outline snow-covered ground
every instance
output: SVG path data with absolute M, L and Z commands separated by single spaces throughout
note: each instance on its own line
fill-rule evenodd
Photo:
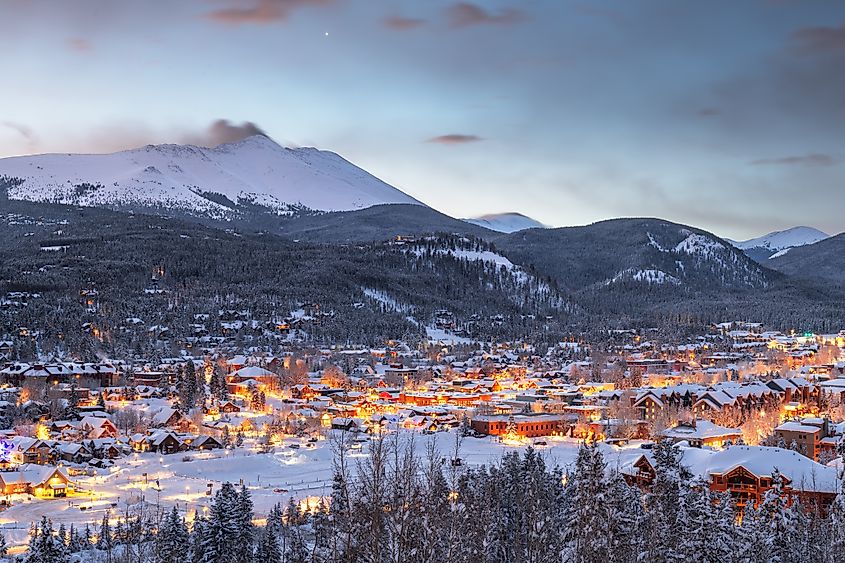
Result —
M 446 345 L 469 344 L 476 342 L 476 341 L 468 338 L 456 335 L 449 331 L 431 326 L 426 326 L 426 333 L 429 341 Z
M 335 440 L 319 440 L 311 450 L 299 438 L 288 438 L 271 453 L 263 454 L 248 442 L 244 447 L 229 451 L 187 452 L 162 456 L 152 453 L 138 453 L 118 460 L 113 468 L 98 470 L 98 475 L 74 477 L 78 488 L 92 494 L 78 494 L 68 499 L 34 500 L 25 495 L 13 495 L 12 506 L 0 514 L 0 527 L 12 546 L 26 543 L 30 523 L 47 515 L 57 528 L 60 524 L 80 526 L 99 523 L 108 509 L 118 516 L 128 508 L 137 509 L 145 503 L 149 509 L 177 507 L 191 516 L 197 511 L 204 513 L 212 497 L 205 494 L 209 487 L 215 492 L 223 482 L 243 483 L 250 489 L 257 517 L 262 518 L 277 502 L 285 503 L 292 497 L 298 500 L 330 494 Z M 492 438 L 463 438 L 459 455 L 468 466 L 495 463 L 505 452 L 525 448 L 501 444 Z M 433 439 L 440 454 L 450 459 L 455 449 L 455 436 L 452 431 L 426 435 L 411 431 L 400 431 L 398 439 L 412 441 L 418 456 L 425 456 L 427 446 Z M 540 447 L 550 466 L 571 464 L 577 452 L 578 441 L 559 440 Z M 367 444 L 360 450 L 350 450 L 348 454 L 353 464 L 367 456 Z M 298 450 L 290 448 L 291 444 L 299 444 Z

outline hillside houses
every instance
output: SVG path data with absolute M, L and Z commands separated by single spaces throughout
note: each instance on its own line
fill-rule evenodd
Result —
M 91 387 L 96 388 L 113 385 L 119 376 L 119 368 L 110 363 L 77 363 L 73 362 L 63 363 L 51 363 L 41 364 L 35 363 L 13 362 L 0 369 L 0 382 L 15 386 L 21 386 L 27 383 L 44 385 L 74 382 L 80 388 Z

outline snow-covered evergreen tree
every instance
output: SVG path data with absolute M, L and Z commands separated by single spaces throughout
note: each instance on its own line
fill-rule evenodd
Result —
M 105 552 L 108 563 L 111 563 L 112 559 L 113 551 L 115 545 L 108 512 L 103 517 L 98 534 L 96 545 L 97 549 Z
M 226 563 L 237 561 L 239 529 L 240 521 L 238 514 L 239 508 L 239 496 L 231 483 L 224 483 L 217 492 L 211 506 L 208 522 L 204 527 L 204 538 L 202 546 L 203 554 L 203 563 Z
M 609 482 L 607 494 L 608 502 L 607 510 L 608 518 L 607 540 L 608 544 L 608 560 L 612 563 L 623 563 L 640 560 L 645 549 L 644 524 L 644 517 L 641 498 L 641 493 L 638 489 L 627 484 L 622 476 L 617 473 Z
M 649 541 L 649 557 L 665 561 L 679 561 L 684 558 L 678 544 L 683 536 L 682 532 L 684 513 L 684 495 L 690 473 L 680 464 L 681 451 L 669 440 L 662 440 L 656 444 L 653 450 L 655 470 L 655 477 L 651 491 L 646 497 L 646 507 L 648 511 Z
M 203 563 L 205 560 L 205 540 L 206 528 L 208 524 L 207 520 L 201 516 L 197 516 L 192 524 L 189 541 L 190 545 L 190 558 L 186 559 L 192 563 Z
M 592 445 L 580 444 L 574 470 L 569 476 L 567 484 L 567 518 L 565 531 L 566 545 L 566 559 L 570 561 L 605 561 L 609 559 L 608 533 L 609 523 L 607 488 L 605 476 L 605 463 L 595 441 Z
M 771 488 L 766 492 L 758 510 L 761 529 L 762 539 L 769 548 L 769 561 L 776 563 L 791 561 L 792 544 L 796 535 L 796 514 L 788 505 L 788 499 L 784 490 L 785 483 L 783 477 L 776 468 L 772 473 L 771 479 L 772 483 Z
M 174 506 L 161 523 L 156 538 L 155 552 L 157 563 L 182 563 L 186 561 L 188 556 L 190 544 L 188 530 L 183 518 L 179 514 Z
M 279 544 L 279 541 L 275 527 L 268 525 L 263 528 L 258 534 L 258 541 L 255 557 L 256 563 L 282 563 L 283 557 Z
M 60 540 L 54 534 L 52 523 L 44 516 L 39 524 L 35 529 L 35 533 L 31 535 L 26 555 L 24 559 L 24 563 L 67 563 L 69 559 L 64 546 Z
M 235 555 L 236 561 L 241 561 L 245 563 L 252 560 L 255 541 L 255 532 L 252 520 L 254 516 L 253 509 L 253 504 L 248 489 L 244 486 L 242 486 L 235 502 L 235 511 L 233 515 L 236 519 L 236 530 L 237 530 Z

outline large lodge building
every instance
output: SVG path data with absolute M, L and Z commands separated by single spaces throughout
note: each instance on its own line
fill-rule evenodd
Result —
M 528 438 L 546 436 L 559 433 L 567 422 L 564 416 L 560 415 L 540 415 L 483 415 L 474 417 L 471 422 L 471 426 L 474 431 L 480 434 L 499 436 L 505 435 L 510 428 L 516 435 Z
M 772 482 L 775 471 L 779 472 L 783 478 L 785 493 L 790 502 L 796 500 L 809 509 L 816 507 L 825 511 L 834 500 L 838 491 L 838 477 L 836 468 L 821 465 L 794 451 L 760 446 L 730 446 L 721 451 L 693 448 L 683 448 L 681 464 L 688 468 L 693 475 L 705 478 L 714 492 L 729 492 L 739 509 L 750 503 L 759 504 L 768 490 L 772 488 Z M 646 489 L 650 488 L 656 475 L 653 458 L 648 450 L 635 453 L 628 458 L 629 462 L 621 465 L 620 471 L 628 483 Z

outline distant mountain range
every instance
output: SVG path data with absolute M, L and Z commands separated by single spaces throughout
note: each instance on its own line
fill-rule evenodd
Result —
M 432 307 L 461 308 L 466 312 L 491 298 L 479 292 L 468 268 L 480 271 L 486 292 L 492 286 L 500 303 L 532 303 L 531 316 L 551 305 L 542 292 L 567 303 L 568 321 L 600 317 L 617 323 L 711 321 L 736 316 L 790 322 L 842 317 L 845 292 L 837 285 L 845 280 L 845 239 L 803 226 L 745 241 L 727 241 L 701 229 L 654 218 L 615 219 L 578 227 L 550 228 L 516 212 L 460 220 L 437 211 L 328 151 L 284 148 L 264 136 L 256 136 L 212 149 L 175 145 L 154 145 L 107 155 L 46 155 L 0 159 L 0 200 L 7 199 L 6 205 L 35 205 L 27 213 L 36 216 L 44 205 L 54 214 L 95 212 L 91 208 L 184 218 L 221 230 L 268 237 L 266 244 L 296 256 L 296 248 L 310 248 L 317 260 L 326 260 L 327 270 L 314 269 L 314 275 L 327 276 L 324 287 L 316 284 L 313 294 L 323 293 L 339 304 L 346 294 L 335 286 L 336 269 L 354 278 L 359 285 L 377 289 L 422 310 Z M 427 282 L 414 281 L 421 262 L 403 258 L 406 245 L 415 245 L 414 256 L 426 256 Z M 184 239 L 161 243 L 162 262 L 177 253 Z M 500 257 L 482 266 L 456 264 L 474 255 Z M 374 276 L 366 268 L 399 267 L 395 276 Z M 448 301 L 438 301 L 436 287 L 450 290 Z M 496 269 L 506 262 L 514 267 L 504 275 Z M 529 285 L 519 282 L 525 275 L 533 280 Z M 475 254 L 454 250 L 473 247 Z M 51 241 L 46 247 L 68 246 Z
M 793 248 L 812 244 L 828 238 L 830 235 L 812 227 L 798 226 L 785 230 L 772 232 L 763 236 L 743 241 L 726 240 L 736 247 L 742 250 L 748 255 L 759 262 L 764 263 L 766 260 L 784 255 Z
M 547 228 L 545 225 L 536 220 L 516 212 L 508 212 L 510 213 L 488 214 L 473 218 L 464 219 L 464 221 L 490 229 L 494 231 L 505 233 L 510 233 L 522 230 L 534 228 Z

